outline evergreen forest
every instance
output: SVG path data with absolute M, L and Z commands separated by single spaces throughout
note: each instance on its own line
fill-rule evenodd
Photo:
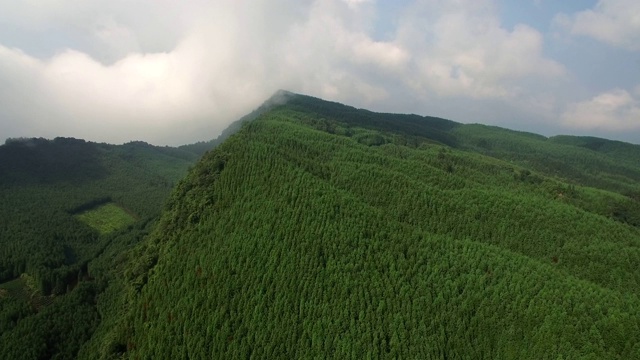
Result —
M 96 306 L 97 297 L 106 286 L 105 271 L 94 273 L 88 270 L 90 262 L 102 256 L 108 248 L 115 246 L 121 251 L 138 243 L 161 212 L 162 207 L 174 184 L 186 174 L 188 169 L 198 158 L 198 154 L 174 148 L 153 146 L 142 142 L 133 142 L 122 145 L 99 144 L 72 138 L 57 138 L 51 139 L 8 139 L 0 149 L 0 282 L 0 359 L 75 358 L 83 342 L 88 340 L 101 319 Z
M 463 124 L 435 117 L 378 113 L 280 90 L 260 108 L 232 125 L 218 140 L 171 148 L 136 142 L 118 146 L 73 139 L 14 139 L 0 147 L 0 276 L 0 359 L 308 359 L 640 359 L 640 146 L 593 137 L 561 136 L 549 137 L 478 124 Z

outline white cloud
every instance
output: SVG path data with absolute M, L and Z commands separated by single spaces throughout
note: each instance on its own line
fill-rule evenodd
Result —
M 346 3 L 352 8 L 354 8 L 365 3 L 371 2 L 373 0 L 342 0 Z
M 640 86 L 633 93 L 620 89 L 616 89 L 602 93 L 588 100 L 571 104 L 567 108 L 561 118 L 564 124 L 572 128 L 587 130 L 623 131 L 640 130 Z
M 563 77 L 565 71 L 562 65 L 544 57 L 542 49 L 543 37 L 537 30 L 525 25 L 518 25 L 510 31 L 502 27 L 490 1 L 467 1 L 461 0 L 443 5 L 439 2 L 427 1 L 411 13 L 401 29 L 401 40 L 408 47 L 413 47 L 416 69 L 421 76 L 417 78 L 413 73 L 415 87 L 429 90 L 444 96 L 467 96 L 478 99 L 487 98 L 514 98 L 527 95 L 519 84 L 526 78 L 555 79 Z M 438 16 L 433 17 L 428 14 L 434 11 Z
M 105 19 L 99 22 L 94 30 L 94 35 L 102 44 L 109 56 L 116 59 L 119 59 L 132 53 L 141 52 L 141 48 L 136 35 L 131 29 L 124 25 L 119 23 L 112 19 Z
M 25 130 L 16 136 L 73 136 L 112 142 L 123 142 L 134 139 L 142 139 L 156 143 L 181 143 L 214 137 L 231 121 L 256 106 L 273 91 L 267 84 L 253 86 L 263 74 L 256 74 L 256 68 L 244 68 L 246 64 L 207 47 L 207 41 L 198 35 L 185 38 L 174 50 L 165 53 L 131 54 L 108 66 L 82 52 L 67 50 L 47 60 L 36 59 L 16 50 L 0 48 L 0 72 L 4 81 L 0 95 L 0 129 L 9 132 L 19 123 Z
M 66 41 L 69 47 L 85 52 L 94 58 L 104 63 L 112 63 L 133 52 L 155 52 L 172 50 L 206 11 L 229 1 L 216 1 L 214 6 L 211 2 L 204 0 L 193 0 L 186 2 L 167 0 L 28 0 L 21 1 L 0 0 L 0 23 L 14 30 L 37 35 L 42 38 L 52 38 L 54 42 Z
M 561 14 L 556 17 L 555 22 L 569 30 L 572 35 L 579 35 L 588 36 L 611 45 L 629 50 L 636 51 L 640 50 L 640 3 L 636 0 L 599 0 L 593 9 L 584 10 L 571 15 Z
M 162 144 L 177 144 L 212 138 L 231 122 L 257 106 L 278 88 L 282 88 L 380 110 L 432 114 L 462 120 L 479 121 L 468 117 L 476 109 L 490 109 L 485 118 L 548 117 L 556 106 L 550 85 L 564 80 L 565 68 L 543 55 L 543 36 L 530 26 L 518 25 L 509 30 L 502 26 L 493 2 L 488 0 L 421 0 L 410 6 L 398 20 L 399 26 L 385 41 L 373 37 L 373 25 L 377 17 L 375 1 L 321 0 L 288 0 L 240 2 L 231 0 L 182 2 L 142 0 L 132 2 L 121 0 L 72 1 L 52 0 L 40 7 L 29 1 L 13 6 L 0 0 L 0 21 L 12 23 L 18 28 L 49 34 L 61 32 L 73 38 L 67 49 L 61 48 L 51 57 L 38 58 L 0 45 L 0 134 L 7 136 L 72 136 L 108 142 L 121 142 L 136 139 Z M 514 108 L 520 113 L 505 115 Z

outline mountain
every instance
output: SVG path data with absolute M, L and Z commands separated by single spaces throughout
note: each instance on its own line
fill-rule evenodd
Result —
M 512 359 L 568 358 L 623 359 L 640 358 L 639 291 L 640 232 L 638 228 L 638 164 L 632 161 L 640 152 L 632 145 L 571 137 L 548 137 L 475 124 L 465 125 L 438 118 L 376 113 L 301 95 L 287 94 L 287 101 L 264 111 L 200 160 L 174 190 L 156 227 L 119 265 L 125 280 L 110 284 L 109 303 L 101 307 L 102 320 L 91 340 L 80 349 L 79 357 L 180 358 L 331 358 Z
M 639 146 L 597 138 L 566 136 L 550 137 L 477 124 L 463 124 L 435 117 L 378 113 L 281 90 L 254 112 L 239 120 L 215 141 L 173 148 L 159 148 L 138 142 L 119 147 L 70 139 L 19 141 L 0 147 L 0 173 L 0 191 L 9 201 L 2 216 L 11 216 L 14 206 L 22 215 L 0 225 L 10 239 L 31 236 L 32 241 L 9 241 L 1 264 L 12 264 L 14 253 L 36 251 L 34 265 L 11 272 L 22 276 L 0 285 L 0 358 L 25 359 L 52 358 L 322 358 L 529 359 L 554 358 L 640 359 L 640 271 L 640 168 Z M 35 156 L 28 151 L 39 141 L 44 148 Z

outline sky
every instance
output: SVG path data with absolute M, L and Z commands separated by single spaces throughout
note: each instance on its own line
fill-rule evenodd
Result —
M 229 124 L 257 107 L 280 88 L 376 111 L 438 116 L 464 123 L 484 123 L 551 136 L 559 134 L 589 135 L 640 143 L 640 1 L 634 0 L 511 0 L 169 0 L 0 0 L 0 138 L 65 136 L 118 144 L 139 139 L 157 145 L 177 145 L 213 139 Z

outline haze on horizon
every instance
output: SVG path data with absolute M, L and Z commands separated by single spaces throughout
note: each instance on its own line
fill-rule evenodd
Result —
M 545 134 L 583 134 L 640 143 L 640 1 L 612 0 L 559 2 L 547 0 L 512 2 L 504 0 L 387 0 L 258 0 L 254 1 L 86 0 L 16 1 L 0 0 L 0 138 L 69 136 L 113 143 L 141 140 L 160 145 L 177 145 L 215 138 L 228 124 L 256 108 L 279 88 L 378 111 L 438 116 L 465 123 L 477 122 Z

